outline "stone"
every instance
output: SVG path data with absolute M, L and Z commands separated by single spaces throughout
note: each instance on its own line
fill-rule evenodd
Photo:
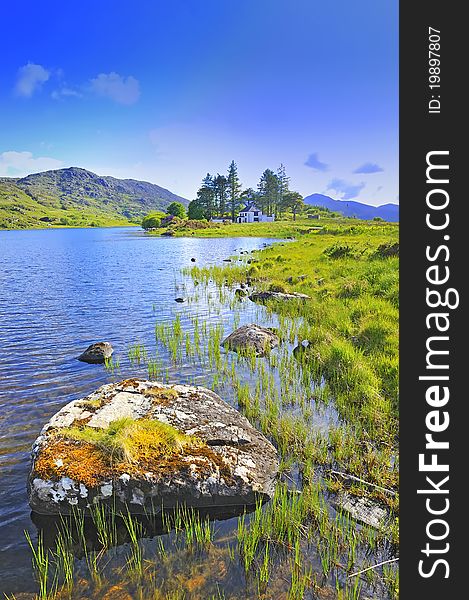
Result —
M 175 301 L 179 303 L 183 303 L 186 302 L 186 299 L 182 297 L 179 297 L 175 298 Z
M 307 279 L 307 275 L 306 275 L 302 274 L 304 275 L 299 275 L 295 277 L 291 276 L 286 279 L 287 283 L 292 284 L 295 282 L 305 281 L 303 280 Z
M 222 342 L 222 346 L 230 350 L 241 352 L 249 350 L 254 350 L 259 357 L 264 355 L 279 344 L 279 336 L 271 329 L 259 326 L 255 324 L 248 324 L 240 327 L 233 332 Z
M 185 385 L 171 385 L 135 379 L 130 379 L 118 383 L 106 384 L 88 396 L 68 403 L 45 424 L 32 449 L 32 463 L 28 484 L 29 503 L 34 512 L 45 515 L 69 514 L 75 506 L 86 510 L 96 503 L 137 514 L 158 513 L 162 507 L 170 509 L 181 503 L 198 508 L 215 509 L 255 505 L 258 500 L 265 501 L 273 494 L 279 463 L 276 449 L 244 416 L 208 388 Z M 169 425 L 191 443 L 173 451 L 152 456 L 146 451 L 135 461 L 127 461 L 115 454 L 106 455 L 104 450 L 90 442 L 68 437 L 67 427 L 104 430 L 125 416 L 133 423 L 156 421 Z
M 300 359 L 304 356 L 307 351 L 311 349 L 311 345 L 309 341 L 307 340 L 302 340 L 298 345 L 293 348 L 293 356 L 298 359 Z
M 234 293 L 238 297 L 244 297 L 249 293 L 244 289 L 240 288 L 237 288 Z
M 309 300 L 310 296 L 301 293 L 293 292 L 289 293 L 270 291 L 265 291 L 261 292 L 255 292 L 250 295 L 249 298 L 252 302 L 263 303 L 269 300 L 279 300 L 283 301 L 295 299 Z
M 191 262 L 196 262 L 196 258 L 192 257 L 191 260 Z
M 113 352 L 112 345 L 108 342 L 100 342 L 90 345 L 78 358 L 78 360 L 92 364 L 96 364 L 103 363 L 112 356 Z
M 374 528 L 379 530 L 384 528 L 389 515 L 388 511 L 385 506 L 374 500 L 364 497 L 358 497 L 346 492 L 341 492 L 334 501 L 335 506 L 350 514 L 355 520 L 366 524 Z

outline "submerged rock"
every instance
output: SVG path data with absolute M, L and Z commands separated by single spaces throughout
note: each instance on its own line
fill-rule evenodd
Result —
M 89 363 L 94 364 L 104 363 L 106 359 L 110 358 L 113 354 L 113 350 L 112 345 L 108 342 L 100 342 L 90 345 L 78 358 L 78 360 Z
M 300 359 L 304 357 L 306 352 L 311 349 L 311 345 L 309 341 L 307 340 L 302 340 L 297 346 L 293 348 L 293 355 L 296 359 Z
M 245 289 L 241 288 L 237 288 L 235 291 L 235 296 L 240 297 L 245 297 L 248 293 Z
M 269 300 L 283 300 L 300 299 L 307 300 L 311 298 L 308 295 L 294 292 L 289 293 L 272 291 L 264 291 L 262 292 L 255 292 L 250 295 L 249 299 L 254 302 L 262 303 Z
M 98 503 L 113 505 L 117 509 L 140 514 L 158 512 L 162 507 L 171 508 L 181 503 L 196 507 L 223 507 L 255 504 L 258 499 L 266 500 L 272 495 L 278 467 L 278 456 L 274 447 L 247 419 L 213 392 L 205 388 L 186 385 L 168 385 L 142 380 L 132 379 L 117 383 L 104 385 L 86 398 L 70 402 L 51 418 L 43 428 L 32 449 L 32 465 L 28 484 L 29 502 L 32 509 L 41 514 L 68 514 L 74 506 L 86 508 Z
M 258 356 L 264 355 L 279 344 L 279 336 L 271 329 L 262 327 L 255 324 L 249 324 L 240 327 L 233 332 L 222 342 L 222 346 L 234 351 L 239 352 L 250 350 L 254 350 Z
M 350 514 L 356 520 L 366 524 L 376 529 L 382 529 L 385 525 L 389 515 L 388 511 L 383 505 L 378 502 L 365 497 L 358 497 L 346 492 L 341 492 L 334 502 L 337 507 Z
M 176 299 L 175 297 L 175 301 L 179 303 L 183 303 L 186 302 L 186 298 L 181 297 L 177 297 Z

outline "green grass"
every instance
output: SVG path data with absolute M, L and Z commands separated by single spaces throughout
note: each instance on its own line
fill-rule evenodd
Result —
M 64 438 L 82 441 L 97 446 L 102 452 L 116 462 L 138 463 L 140 457 L 149 455 L 153 457 L 161 455 L 167 455 L 180 452 L 185 446 L 193 446 L 199 442 L 193 437 L 184 435 L 168 424 L 156 420 L 146 419 L 135 420 L 129 417 L 124 417 L 112 422 L 106 429 L 90 427 L 72 427 L 59 429 L 59 435 Z
M 187 237 L 191 236 L 202 237 L 260 237 L 285 238 L 305 235 L 315 230 L 319 225 L 307 219 L 299 219 L 296 221 L 289 219 L 285 219 L 270 223 L 257 223 L 247 224 L 229 223 L 223 224 L 208 222 L 198 222 L 196 225 L 191 222 L 181 223 L 175 226 L 164 228 L 149 232 L 148 235 L 154 235 L 158 236 L 169 229 L 178 237 Z
M 282 417 L 254 408 L 255 400 L 247 389 L 239 387 L 239 403 L 252 418 L 260 419 L 263 429 L 274 438 L 281 448 L 309 448 L 315 460 L 325 463 L 335 460 L 334 451 L 340 455 L 342 468 L 384 487 L 396 487 L 398 475 L 397 466 L 390 467 L 397 454 L 398 412 L 398 230 L 397 225 L 378 222 L 323 220 L 324 229 L 304 236 L 301 240 L 273 246 L 249 256 L 250 261 L 206 268 L 193 267 L 190 271 L 194 279 L 202 283 L 213 281 L 219 286 L 233 289 L 243 282 L 251 284 L 251 289 L 298 292 L 309 295 L 311 300 L 273 301 L 266 304 L 267 311 L 279 318 L 282 335 L 295 345 L 306 339 L 309 347 L 293 359 L 287 355 L 281 358 L 279 366 L 284 398 L 289 396 L 295 378 L 294 371 L 300 365 L 305 377 L 296 393 L 301 394 L 309 376 L 318 384 L 326 383 L 328 392 L 343 421 L 331 453 L 316 439 L 316 446 L 307 443 L 303 418 Z

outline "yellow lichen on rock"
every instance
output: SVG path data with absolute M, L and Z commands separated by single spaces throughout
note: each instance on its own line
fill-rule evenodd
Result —
M 111 474 L 111 467 L 102 452 L 95 446 L 89 443 L 79 442 L 68 440 L 58 439 L 49 444 L 43 449 L 35 462 L 34 468 L 35 474 L 45 480 L 49 480 L 66 477 L 90 487 L 98 484 L 101 479 Z
M 166 405 L 170 403 L 171 401 L 176 399 L 179 395 L 175 389 L 169 388 L 163 388 L 153 387 L 146 390 L 145 395 L 151 398 L 152 402 L 156 404 Z
M 166 456 L 179 453 L 188 447 L 198 447 L 203 443 L 195 437 L 183 434 L 170 425 L 156 420 L 148 419 L 133 419 L 126 416 L 113 422 L 105 429 L 94 428 L 87 426 L 62 428 L 58 433 L 62 438 L 80 441 L 91 444 L 100 449 L 102 453 L 108 456 L 111 462 L 117 462 L 138 463 L 148 457 Z

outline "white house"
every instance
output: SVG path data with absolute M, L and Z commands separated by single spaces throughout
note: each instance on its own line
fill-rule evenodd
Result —
M 252 203 L 245 206 L 240 212 L 236 220 L 237 223 L 243 223 L 266 222 L 274 222 L 274 216 L 270 216 L 264 215 L 262 211 L 256 207 L 253 203 Z

